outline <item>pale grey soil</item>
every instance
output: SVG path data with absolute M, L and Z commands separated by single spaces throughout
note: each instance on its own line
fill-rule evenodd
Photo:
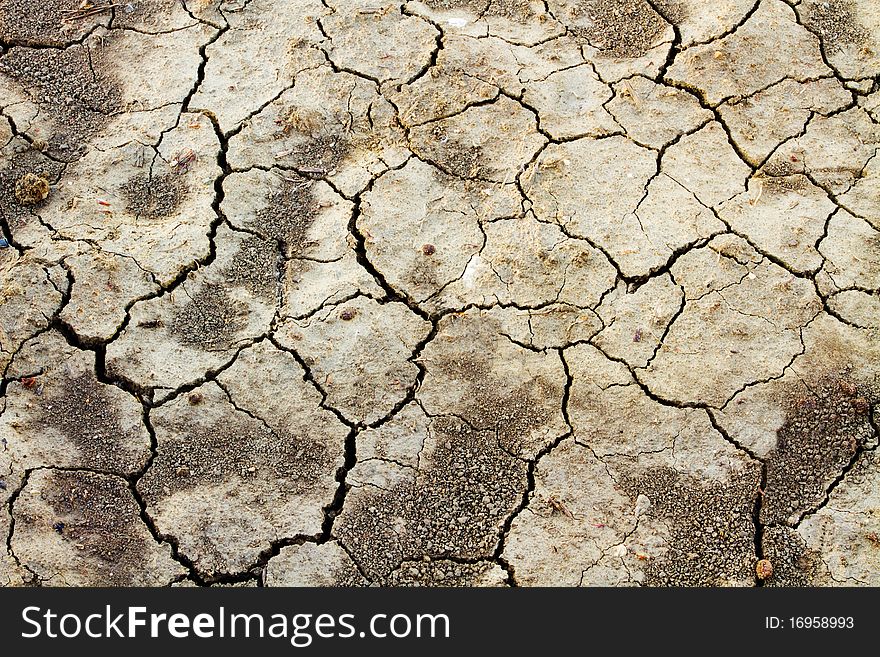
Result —
M 564 585 L 880 585 L 880 463 L 877 458 L 880 385 L 880 6 L 873 0 L 429 0 L 403 3 L 384 0 L 141 0 L 128 3 L 0 0 L 0 585 Z

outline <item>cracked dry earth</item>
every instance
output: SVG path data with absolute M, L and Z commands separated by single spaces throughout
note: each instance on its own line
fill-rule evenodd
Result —
M 880 585 L 880 6 L 873 0 L 428 0 L 404 3 L 379 0 L 144 0 L 129 2 L 0 0 L 0 503 L 0 585 L 662 585 Z

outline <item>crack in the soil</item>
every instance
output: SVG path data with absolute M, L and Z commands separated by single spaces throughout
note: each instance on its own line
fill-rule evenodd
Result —
M 573 436 L 573 426 L 569 418 L 568 409 L 573 378 L 564 354 L 564 348 L 555 348 L 562 364 L 566 379 L 561 402 L 561 410 L 568 430 L 538 451 L 534 457 L 528 460 L 526 473 L 527 485 L 518 504 L 514 509 L 505 519 L 501 529 L 497 546 L 493 554 L 492 559 L 507 572 L 507 584 L 514 587 L 518 587 L 514 566 L 508 561 L 503 556 L 506 541 L 514 521 L 529 505 L 536 486 L 535 472 L 541 459 L 548 455 L 566 439 Z
M 358 265 L 370 275 L 384 295 L 378 303 L 401 302 L 419 318 L 431 323 L 427 336 L 416 344 L 407 360 L 417 365 L 418 373 L 403 397 L 383 417 L 368 424 L 353 423 L 327 401 L 328 396 L 305 361 L 295 350 L 281 345 L 273 336 L 281 319 L 305 319 L 330 306 L 335 306 L 363 294 L 359 291 L 341 299 L 327 298 L 317 308 L 300 318 L 280 318 L 281 304 L 277 304 L 269 332 L 237 346 L 235 353 L 226 363 L 197 379 L 171 390 L 161 403 L 154 403 L 154 388 L 144 388 L 120 375 L 114 378 L 106 372 L 106 348 L 125 331 L 131 319 L 131 311 L 136 304 L 170 294 L 185 283 L 191 273 L 217 259 L 216 235 L 221 223 L 239 231 L 223 213 L 224 181 L 233 172 L 227 160 L 230 139 L 239 134 L 249 121 L 295 85 L 295 80 L 224 133 L 216 117 L 209 109 L 190 109 L 190 103 L 204 82 L 209 56 L 206 50 L 232 28 L 225 13 L 234 9 L 217 10 L 225 23 L 221 26 L 196 17 L 183 0 L 181 6 L 196 23 L 183 27 L 153 33 L 126 27 L 114 27 L 115 11 L 111 14 L 107 30 L 126 30 L 151 35 L 180 31 L 201 23 L 217 30 L 208 41 L 200 45 L 196 81 L 183 100 L 175 124 L 162 131 L 154 151 L 166 134 L 179 126 L 185 113 L 200 113 L 209 119 L 218 141 L 217 162 L 221 172 L 213 180 L 214 195 L 211 204 L 214 215 L 207 233 L 209 246 L 207 254 L 185 265 L 167 285 L 158 285 L 158 289 L 125 304 L 125 317 L 107 340 L 89 340 L 81 337 L 59 316 L 69 303 L 75 279 L 64 257 L 49 265 L 59 265 L 66 274 L 67 286 L 57 290 L 63 297 L 46 326 L 23 341 L 22 346 L 47 331 L 56 330 L 76 349 L 92 352 L 95 357 L 95 373 L 99 382 L 118 387 L 134 397 L 142 407 L 142 422 L 150 437 L 150 454 L 142 468 L 125 478 L 140 510 L 140 518 L 156 542 L 169 544 L 174 559 L 189 572 L 175 580 L 189 580 L 199 585 L 255 581 L 264 586 L 266 566 L 284 547 L 306 543 L 323 544 L 335 540 L 333 533 L 335 520 L 343 510 L 347 494 L 351 487 L 347 477 L 357 463 L 357 437 L 363 429 L 380 427 L 391 421 L 409 404 L 418 401 L 417 394 L 429 370 L 420 357 L 426 347 L 437 337 L 440 320 L 448 315 L 478 308 L 510 307 L 522 310 L 538 310 L 555 303 L 555 299 L 532 307 L 515 303 L 469 304 L 461 308 L 443 308 L 429 312 L 422 306 L 441 293 L 442 289 L 420 302 L 389 283 L 384 273 L 369 258 L 365 236 L 358 226 L 363 195 L 372 190 L 376 182 L 388 172 L 401 169 L 414 156 L 445 172 L 444 167 L 415 153 L 410 142 L 410 130 L 416 126 L 400 122 L 401 114 L 397 105 L 382 92 L 387 83 L 360 72 L 341 67 L 334 62 L 326 45 L 333 42 L 319 18 L 315 23 L 327 41 L 317 46 L 333 71 L 348 73 L 373 84 L 379 96 L 388 101 L 403 129 L 406 142 L 412 154 L 400 164 L 373 175 L 364 189 L 350 197 L 340 193 L 333 183 L 325 179 L 335 191 L 354 203 L 347 230 L 354 239 L 354 251 Z M 262 340 L 268 340 L 276 348 L 292 355 L 305 373 L 304 379 L 321 394 L 320 407 L 332 413 L 348 430 L 344 443 L 343 465 L 336 472 L 337 487 L 332 500 L 324 508 L 320 534 L 287 537 L 273 540 L 252 564 L 239 573 L 221 573 L 208 577 L 200 574 L 196 564 L 180 551 L 178 538 L 160 531 L 137 487 L 158 454 L 158 441 L 150 419 L 151 411 L 209 381 L 216 381 L 219 374 L 233 365 L 241 351 Z M 495 563 L 506 571 L 508 585 L 517 586 L 515 569 L 503 556 L 506 540 L 517 517 L 528 508 L 536 486 L 535 474 L 540 460 L 575 433 L 567 411 L 573 380 L 564 351 L 578 344 L 590 343 L 612 361 L 623 364 L 631 374 L 634 382 L 649 399 L 668 407 L 703 409 L 718 434 L 736 449 L 762 465 L 761 484 L 754 501 L 755 553 L 758 559 L 763 558 L 763 535 L 766 528 L 759 521 L 767 475 L 766 461 L 728 434 L 714 415 L 746 388 L 782 378 L 805 349 L 803 331 L 815 317 L 800 327 L 801 351 L 794 355 L 779 375 L 745 384 L 717 409 L 702 403 L 689 403 L 663 399 L 638 378 L 638 370 L 621 359 L 610 356 L 593 343 L 595 336 L 559 347 L 539 349 L 505 337 L 524 349 L 542 352 L 557 351 L 566 377 L 561 406 L 568 431 L 555 438 L 527 462 L 526 487 L 516 508 L 506 517 L 499 533 L 498 542 L 491 558 L 466 559 L 446 557 L 460 563 Z M 714 105 L 707 102 L 704 91 L 695 86 L 669 80 L 667 76 L 677 57 L 690 48 L 718 41 L 732 34 L 750 20 L 761 4 L 758 0 L 735 25 L 709 40 L 684 46 L 681 30 L 654 0 L 646 1 L 672 28 L 675 36 L 653 82 L 680 90 L 696 99 L 701 108 L 709 111 L 724 131 L 729 145 L 755 176 L 785 143 L 803 136 L 817 116 L 829 117 L 857 107 L 857 92 L 846 85 L 847 80 L 830 64 L 823 39 L 801 22 L 800 14 L 796 11 L 797 22 L 819 39 L 821 58 L 834 77 L 852 93 L 852 102 L 825 115 L 811 110 L 799 134 L 777 144 L 758 166 L 751 165 L 721 115 L 720 107 L 731 99 L 726 98 Z M 567 227 L 553 222 L 567 238 L 582 241 L 604 256 L 616 272 L 616 282 L 603 292 L 595 308 L 623 281 L 631 293 L 654 278 L 667 274 L 680 257 L 707 244 L 718 235 L 731 234 L 741 237 L 764 258 L 799 278 L 812 281 L 823 308 L 824 312 L 845 324 L 855 326 L 830 308 L 829 301 L 839 290 L 823 295 L 816 280 L 822 265 L 814 271 L 797 272 L 781 259 L 757 247 L 747 235 L 734 231 L 715 209 L 700 203 L 725 225 L 725 230 L 673 249 L 666 262 L 643 274 L 626 276 L 609 252 L 587 237 L 571 234 Z M 522 215 L 532 210 L 525 176 L 530 169 L 535 173 L 544 151 L 552 144 L 562 144 L 582 137 L 554 139 L 542 125 L 540 112 L 522 99 L 499 88 L 492 98 L 475 101 L 454 113 L 423 122 L 419 125 L 453 117 L 475 107 L 493 104 L 504 96 L 535 116 L 536 131 L 547 140 L 528 162 L 519 167 L 513 180 L 522 198 Z M 446 34 L 442 26 L 422 16 L 418 16 L 400 5 L 401 16 L 414 16 L 433 26 L 438 31 L 427 64 L 407 80 L 397 83 L 396 90 L 419 81 L 436 67 Z M 851 460 L 828 487 L 823 500 L 800 517 L 794 527 L 826 506 L 833 492 L 864 454 L 877 448 L 860 447 Z M 7 552 L 39 583 L 39 578 L 17 559 L 11 548 L 15 522 L 12 507 L 27 484 L 32 470 L 52 467 L 26 469 L 19 486 L 8 499 L 7 506 L 12 519 L 6 540 Z M 15 46 L 61 50 L 83 44 L 102 24 L 98 22 L 79 38 L 62 46 L 0 41 L 0 58 Z M 815 242 L 816 251 L 828 235 L 831 218 L 839 211 L 848 210 L 835 193 L 818 183 L 808 170 L 805 176 L 824 192 L 836 208 L 826 219 L 822 236 Z M 656 150 L 657 172 L 645 183 L 645 198 L 651 181 L 662 173 L 662 158 L 669 147 L 706 126 L 710 118 L 694 129 L 680 135 Z M 672 327 L 684 311 L 688 301 L 682 287 L 672 280 L 683 291 L 680 306 L 667 323 L 646 367 L 653 361 Z M 21 255 L 30 249 L 15 243 L 5 216 L 0 215 L 0 233 Z M 0 109 L 0 114 L 8 121 L 13 137 L 20 137 L 34 147 L 34 138 L 25 131 L 20 131 L 12 118 Z M 584 61 L 592 68 L 598 79 L 611 90 L 612 96 L 603 106 L 617 96 L 614 86 L 602 80 L 592 62 Z M 262 418 L 238 407 L 227 390 L 226 394 L 235 408 L 266 424 Z M 364 570 L 345 546 L 339 543 L 365 579 Z M 782 81 L 777 80 L 737 101 L 756 95 Z M 4 396 L 9 382 L 4 373 L 0 386 L 0 396 Z M 635 143 L 621 126 L 621 131 L 606 136 L 622 135 Z M 246 0 L 235 12 L 246 9 L 250 0 Z M 555 20 L 544 1 L 545 12 Z M 327 2 L 321 1 L 332 12 L 336 11 Z M 880 81 L 874 79 L 872 87 L 876 90 Z M 464 180 L 475 180 L 479 178 L 455 176 Z M 82 240 L 97 248 L 101 247 L 89 240 Z M 871 419 L 876 435 L 880 435 Z M 764 583 L 756 577 L 756 585 Z
M 714 430 L 738 450 L 746 454 L 761 466 L 761 475 L 752 510 L 752 521 L 755 529 L 754 538 L 754 543 L 756 560 L 759 561 L 765 558 L 763 543 L 765 527 L 760 518 L 768 476 L 768 469 L 767 460 L 757 455 L 754 451 L 731 436 L 717 420 L 713 409 L 706 408 L 706 413 Z M 754 576 L 755 586 L 764 587 L 764 580 L 755 573 Z

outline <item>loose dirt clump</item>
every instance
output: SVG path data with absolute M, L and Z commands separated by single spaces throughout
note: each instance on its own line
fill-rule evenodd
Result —
M 222 285 L 215 283 L 205 283 L 174 316 L 169 326 L 171 333 L 185 344 L 196 346 L 208 350 L 224 350 L 232 347 L 237 335 L 246 325 L 246 319 L 243 315 L 245 305 L 234 300 Z
M 424 466 L 413 480 L 364 498 L 347 513 L 337 533 L 370 578 L 383 579 L 404 560 L 422 556 L 475 558 L 491 555 L 497 542 L 500 525 L 520 498 L 526 475 L 526 464 L 499 448 L 491 431 L 476 431 L 457 418 L 437 418 L 430 427 L 437 443 L 429 458 L 426 454 L 422 460 Z
M 318 205 L 311 191 L 311 181 L 295 174 L 290 174 L 279 189 L 268 196 L 267 205 L 257 213 L 254 227 L 262 234 L 281 243 L 287 257 L 292 257 L 302 252 L 306 242 L 306 236 L 318 209 Z
M 133 178 L 124 185 L 121 191 L 126 201 L 126 210 L 139 218 L 150 219 L 161 219 L 172 215 L 179 206 L 188 190 L 186 185 L 179 175 L 169 174 L 164 174 L 152 177 L 143 174 Z
M 47 496 L 47 501 L 57 517 L 53 525 L 56 532 L 85 556 L 101 574 L 99 581 L 121 585 L 139 581 L 142 577 L 147 545 L 142 535 L 143 529 L 138 509 L 125 480 L 118 477 L 83 471 L 56 471 L 52 473 L 53 480 L 52 493 Z
M 16 80 L 37 105 L 46 110 L 54 119 L 56 131 L 48 141 L 47 152 L 58 160 L 71 161 L 82 155 L 85 141 L 99 130 L 106 122 L 109 116 L 121 109 L 121 94 L 114 79 L 93 61 L 86 46 L 77 45 L 61 50 L 46 48 L 12 48 L 0 61 L 0 72 Z
M 19 182 L 28 177 L 33 176 L 51 183 L 57 180 L 62 168 L 61 164 L 53 162 L 37 151 L 29 149 L 14 155 L 8 165 L 0 170 L 0 218 L 10 222 L 28 213 L 33 207 L 29 207 L 23 204 L 19 196 L 31 192 L 26 189 L 19 190 Z
M 643 0 L 593 0 L 579 3 L 570 12 L 571 18 L 586 18 L 587 25 L 570 26 L 570 30 L 577 36 L 582 38 L 612 56 L 625 58 L 640 57 L 656 44 L 657 39 L 666 27 L 665 21 Z
M 870 409 L 877 400 L 876 391 L 855 382 L 844 373 L 837 376 L 828 376 L 821 379 L 812 392 L 794 399 L 787 410 L 785 423 L 777 432 L 777 444 L 767 457 L 767 480 L 760 517 L 762 524 L 786 524 L 794 522 L 822 499 L 830 482 L 843 471 L 874 432 L 870 419 Z
M 796 532 L 786 527 L 765 527 L 762 542 L 762 546 L 765 557 L 773 564 L 773 575 L 763 583 L 767 586 L 808 586 L 812 584 L 816 573 L 817 565 L 821 560 L 819 555 L 809 549 L 801 536 Z
M 807 27 L 818 35 L 828 50 L 837 51 L 850 44 L 859 45 L 865 42 L 868 36 L 867 30 L 857 21 L 854 4 L 851 0 L 825 0 L 821 2 L 812 2 L 806 5 L 804 20 Z
M 755 555 L 753 511 L 760 478 L 759 468 L 755 466 L 725 483 L 695 480 L 670 468 L 655 468 L 623 477 L 620 484 L 634 502 L 642 494 L 651 501 L 650 513 L 665 521 L 669 528 L 668 550 L 664 556 L 646 563 L 646 584 L 653 586 L 715 586 L 754 580 Z
M 223 270 L 227 280 L 244 288 L 253 295 L 272 300 L 275 296 L 279 278 L 278 271 L 278 254 L 274 244 L 259 237 L 253 236 L 242 241 L 240 247 L 229 266 Z

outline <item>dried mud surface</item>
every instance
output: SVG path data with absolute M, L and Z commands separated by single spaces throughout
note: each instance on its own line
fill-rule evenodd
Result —
M 80 10 L 78 0 L 0 2 L 0 586 L 290 586 L 880 586 L 880 6 L 873 0 L 462 0 L 140 1 Z

